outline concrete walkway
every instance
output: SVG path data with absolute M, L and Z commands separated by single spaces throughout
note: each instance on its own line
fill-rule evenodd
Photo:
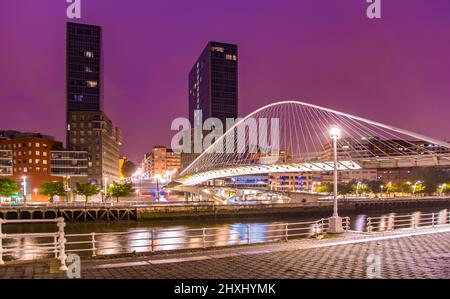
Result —
M 379 277 L 384 278 L 450 278 L 450 226 L 431 229 L 423 229 L 415 231 L 399 231 L 374 234 L 370 235 L 350 232 L 337 238 L 317 240 L 297 240 L 284 243 L 268 244 L 184 253 L 159 254 L 145 257 L 86 260 L 81 263 L 81 278 L 102 279 L 106 278 L 129 279 L 143 278 L 160 279 L 185 279 L 189 278 L 200 279 L 214 278 L 221 279 L 253 279 L 266 278 L 270 279 L 287 278 L 367 278 L 368 263 L 367 258 L 371 255 L 378 257 L 380 262 Z M 0 278 L 66 278 L 66 274 L 51 270 L 47 262 L 19 265 L 8 265 L 0 268 Z

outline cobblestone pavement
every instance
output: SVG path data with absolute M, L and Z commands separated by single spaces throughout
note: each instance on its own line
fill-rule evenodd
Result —
M 450 279 L 450 232 L 438 232 L 438 233 L 374 240 L 344 244 L 340 241 L 334 241 L 336 245 L 312 248 L 307 246 L 302 249 L 294 248 L 295 242 L 289 242 L 290 247 L 282 250 L 276 250 L 283 244 L 272 244 L 239 251 L 238 249 L 219 251 L 211 254 L 207 251 L 198 253 L 194 255 L 172 254 L 156 258 L 129 258 L 117 260 L 89 261 L 82 264 L 82 278 L 89 279 L 102 279 L 106 278 L 121 279 L 215 279 L 274 279 L 285 278 L 292 279 L 305 278 L 309 279 L 320 278 L 367 278 L 367 257 L 372 254 L 380 255 L 381 261 L 381 278 L 399 278 L 416 279 L 433 278 Z M 16 265 L 0 267 L 0 278 L 65 278 L 64 274 L 56 272 L 50 273 L 48 264 L 43 263 Z

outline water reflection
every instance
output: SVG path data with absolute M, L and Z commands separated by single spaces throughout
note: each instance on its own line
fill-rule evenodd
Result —
M 95 252 L 98 255 L 118 254 L 122 253 L 160 251 L 209 247 L 215 247 L 284 240 L 286 236 L 286 223 L 317 220 L 317 217 L 287 218 L 274 221 L 267 216 L 266 220 L 258 220 L 252 221 L 248 219 L 246 223 L 229 220 L 229 223 L 220 223 L 214 222 L 204 223 L 168 224 L 162 227 L 154 227 L 155 223 L 136 222 L 132 223 L 112 223 L 68 224 L 66 232 L 68 241 L 78 243 L 66 245 L 68 252 L 75 252 L 81 255 L 91 255 Z M 351 215 L 351 230 L 358 231 L 366 231 L 368 217 L 380 217 L 373 225 L 375 231 L 381 231 L 427 225 L 430 221 L 429 216 L 423 217 L 431 211 L 422 211 L 414 213 L 374 213 Z M 16 260 L 28 260 L 55 256 L 52 248 L 53 238 L 39 238 L 33 235 L 29 235 L 21 238 L 4 240 L 4 247 L 17 249 L 9 256 Z M 4 234 L 33 232 L 34 233 L 47 233 L 53 231 L 46 225 L 36 224 L 32 226 L 26 226 L 4 225 Z M 289 236 L 309 236 L 321 230 L 320 226 L 306 226 L 299 224 L 289 226 Z M 434 224 L 439 225 L 449 224 L 448 210 L 443 210 L 435 215 Z M 96 231 L 96 236 L 89 235 L 81 236 L 70 236 L 70 234 L 89 234 Z M 91 242 L 93 237 L 96 241 L 94 248 Z M 209 229 L 203 229 L 198 225 L 207 226 Z

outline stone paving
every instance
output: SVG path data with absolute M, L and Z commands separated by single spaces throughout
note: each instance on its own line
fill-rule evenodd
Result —
M 367 278 L 367 256 L 374 254 L 381 257 L 381 278 L 399 279 L 403 278 L 412 279 L 450 279 L 450 231 L 436 231 L 428 234 L 424 233 L 407 236 L 388 236 L 360 238 L 350 236 L 333 240 L 307 241 L 294 241 L 286 243 L 261 245 L 251 247 L 206 251 L 202 251 L 194 254 L 178 253 L 148 257 L 83 261 L 82 266 L 81 278 L 90 279 L 210 279 L 295 279 L 304 278 L 308 279 L 323 278 Z M 66 278 L 65 273 L 50 273 L 48 263 L 34 263 L 33 264 L 13 265 L 0 267 L 0 278 Z

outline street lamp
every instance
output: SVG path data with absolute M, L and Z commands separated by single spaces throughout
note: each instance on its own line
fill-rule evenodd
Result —
M 417 186 L 417 185 L 423 183 L 421 181 L 417 181 L 413 186 L 413 197 L 415 197 Z
M 444 186 L 444 184 L 443 184 L 439 186 L 440 190 L 440 196 L 444 195 L 443 194 Z
M 358 181 L 356 189 L 356 195 L 358 199 L 359 193 L 359 188 L 360 188 L 362 184 L 361 181 Z
M 330 136 L 333 141 L 334 171 L 334 197 L 333 216 L 329 220 L 329 229 L 330 233 L 335 233 L 335 234 L 344 232 L 343 228 L 342 219 L 338 214 L 338 165 L 337 142 L 341 137 L 341 131 L 338 127 L 333 127 L 330 131 Z
M 106 200 L 107 192 L 107 185 L 108 179 L 106 176 L 104 179 L 104 191 L 103 189 L 104 196 L 104 200 Z
M 26 181 L 27 177 L 25 176 L 22 177 L 23 182 L 22 183 L 23 189 L 23 193 L 24 203 L 26 203 L 27 195 L 27 183 Z
M 161 175 L 157 174 L 153 177 L 156 179 L 157 189 L 157 202 L 161 201 L 160 200 L 160 189 L 159 184 L 161 177 Z

